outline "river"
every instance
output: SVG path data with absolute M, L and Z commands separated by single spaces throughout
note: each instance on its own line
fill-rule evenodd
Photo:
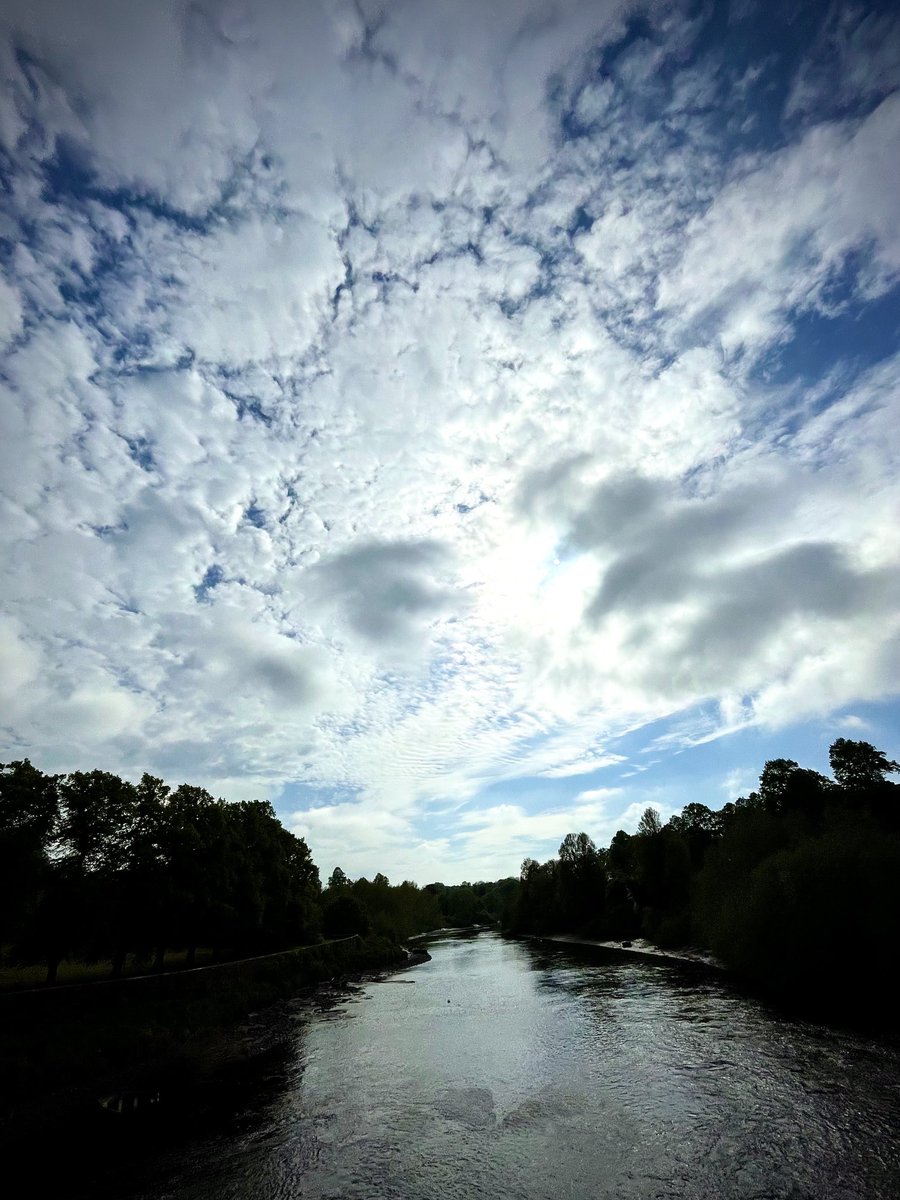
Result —
M 330 1012 L 298 1016 L 294 1036 L 236 1089 L 212 1128 L 185 1113 L 176 1130 L 124 1158 L 112 1155 L 89 1193 L 177 1200 L 284 1200 L 296 1198 L 389 1200 L 580 1198 L 728 1200 L 895 1200 L 900 1194 L 900 1048 L 897 1043 L 787 1019 L 735 991 L 724 978 L 702 968 L 632 959 L 611 961 L 596 952 L 504 940 L 491 932 L 430 943 L 432 961 L 364 987 Z

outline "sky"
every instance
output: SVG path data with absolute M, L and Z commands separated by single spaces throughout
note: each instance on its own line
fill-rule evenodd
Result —
M 0 540 L 0 758 L 29 758 L 47 772 L 95 768 L 198 784 L 229 800 L 264 798 L 310 846 L 321 871 L 449 883 L 517 874 L 524 857 L 549 858 L 567 832 L 587 831 L 601 846 L 653 804 L 665 818 L 691 800 L 717 807 L 752 789 L 766 759 L 785 756 L 824 772 L 836 736 L 864 739 L 900 759 L 900 18 L 890 4 L 630 3 L 625 0 L 321 0 L 5 0 L 0 17 Z

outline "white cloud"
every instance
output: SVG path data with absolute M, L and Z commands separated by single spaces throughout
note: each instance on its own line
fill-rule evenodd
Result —
M 706 212 L 692 219 L 679 265 L 660 279 L 659 305 L 677 314 L 678 341 L 693 323 L 718 336 L 726 353 L 759 346 L 785 336 L 787 315 L 794 309 L 828 307 L 822 292 L 853 251 L 863 255 L 860 286 L 866 295 L 876 296 L 896 284 L 900 270 L 900 244 L 893 195 L 896 183 L 894 164 L 900 156 L 900 95 L 887 96 L 863 121 L 816 125 L 798 142 L 767 158 L 753 157 L 734 165 L 733 177 Z
M 0 291 L 4 664 L 8 745 L 53 769 L 87 765 L 192 778 L 226 795 L 311 795 L 292 818 L 319 855 L 358 871 L 427 877 L 503 874 L 580 826 L 600 841 L 641 816 L 610 784 L 639 772 L 620 738 L 650 741 L 661 752 L 748 725 L 772 728 L 896 695 L 898 529 L 897 359 L 859 364 L 851 347 L 795 382 L 764 385 L 760 354 L 795 337 L 797 312 L 846 315 L 887 294 L 900 269 L 893 167 L 900 115 L 886 51 L 868 88 L 858 67 L 876 33 L 833 22 L 792 79 L 791 107 L 770 144 L 749 136 L 771 61 L 737 69 L 697 51 L 703 19 L 652 11 L 640 37 L 627 36 L 627 4 L 388 4 L 377 14 L 354 4 L 151 5 L 93 0 L 76 11 L 42 2 L 7 4 L 0 32 L 7 90 L 0 126 L 10 165 L 1 232 L 10 247 Z M 838 52 L 849 67 L 844 109 L 815 112 L 823 62 Z M 533 780 L 553 790 L 554 803 L 515 798 Z
M 23 315 L 21 299 L 17 289 L 10 284 L 0 275 L 0 348 L 5 347 L 21 332 Z

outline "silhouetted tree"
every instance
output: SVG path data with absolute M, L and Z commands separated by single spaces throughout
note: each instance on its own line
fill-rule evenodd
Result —
M 88 772 L 75 771 L 61 778 L 59 785 L 60 813 L 57 842 L 60 855 L 67 860 L 73 860 L 82 873 L 99 869 L 114 870 L 123 864 L 126 858 L 132 823 L 136 814 L 136 798 L 134 786 L 109 772 L 95 770 Z
M 614 836 L 610 844 L 607 860 L 611 876 L 620 881 L 627 881 L 633 879 L 636 869 L 635 864 L 633 836 L 620 829 Z
M 58 812 L 58 777 L 44 774 L 26 759 L 0 765 L 0 948 L 8 942 L 18 941 L 36 911 L 48 872 L 48 852 L 53 842 Z
M 713 811 L 701 803 L 691 802 L 684 806 L 682 812 L 671 817 L 667 823 L 667 828 L 682 838 L 687 846 L 692 870 L 697 871 L 702 867 L 707 850 L 721 835 L 723 826 L 721 814 Z
M 647 807 L 644 811 L 638 825 L 637 832 L 637 836 L 650 837 L 654 836 L 660 832 L 662 828 L 662 822 L 658 811 L 652 807 Z
M 884 783 L 886 775 L 900 771 L 900 763 L 888 759 L 884 753 L 865 741 L 853 741 L 839 737 L 830 747 L 829 758 L 833 774 L 839 786 L 854 791 L 863 791 L 870 788 L 875 788 Z
M 113 978 L 121 975 L 129 951 L 138 951 L 161 940 L 160 935 L 171 880 L 166 859 L 167 806 L 170 789 L 163 780 L 145 773 L 134 791 L 134 807 L 121 867 L 108 881 L 107 938 L 110 948 Z
M 797 813 L 809 818 L 815 818 L 821 814 L 827 801 L 831 784 L 825 777 L 814 771 L 801 768 L 795 761 L 787 759 L 767 760 L 760 778 L 760 786 L 757 794 L 764 808 L 771 814 Z
M 513 926 L 516 931 L 542 933 L 548 933 L 559 927 L 560 915 L 559 910 L 557 880 L 558 864 L 554 859 L 542 864 L 531 858 L 526 858 L 521 866 L 520 885 Z
M 559 865 L 557 874 L 559 893 L 558 907 L 564 927 L 578 928 L 599 917 L 604 906 L 607 880 L 604 857 L 587 834 L 582 832 L 578 834 L 568 834 L 559 848 Z

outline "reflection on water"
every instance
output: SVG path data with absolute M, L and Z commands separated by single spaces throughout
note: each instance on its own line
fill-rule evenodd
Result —
M 432 961 L 392 980 L 371 984 L 340 1009 L 299 1026 L 293 1044 L 210 1130 L 185 1113 L 178 1137 L 162 1139 L 154 1154 L 132 1158 L 129 1187 L 119 1174 L 117 1194 L 190 1200 L 308 1197 L 422 1198 L 465 1197 L 778 1198 L 782 1200 L 894 1200 L 900 1193 L 900 1056 L 895 1045 L 778 1018 L 702 969 L 632 960 L 607 962 L 591 953 L 506 942 L 492 934 L 435 942 Z

